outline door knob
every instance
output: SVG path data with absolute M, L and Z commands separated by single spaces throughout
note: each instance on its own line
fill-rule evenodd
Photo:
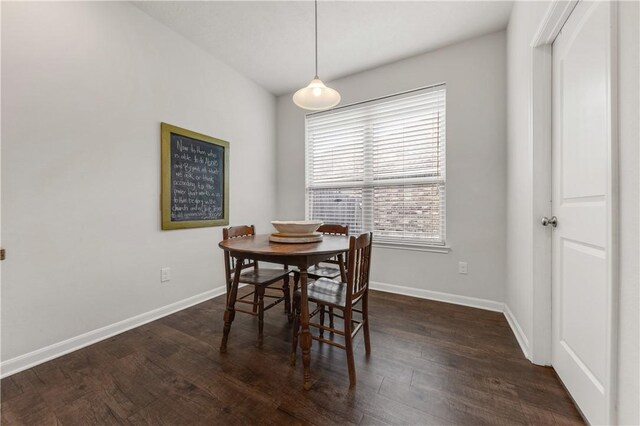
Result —
M 552 225 L 553 228 L 557 227 L 558 221 L 556 216 L 552 216 L 551 218 L 543 217 L 541 220 L 542 225 L 545 226 Z

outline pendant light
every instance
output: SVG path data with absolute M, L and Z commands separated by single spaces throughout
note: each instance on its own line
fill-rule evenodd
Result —
M 317 0 L 315 0 L 315 76 L 308 86 L 297 91 L 293 96 L 293 102 L 301 108 L 309 110 L 324 110 L 335 106 L 340 102 L 341 98 L 340 94 L 335 90 L 326 86 L 318 77 L 318 38 L 317 34 L 318 30 L 317 19 Z

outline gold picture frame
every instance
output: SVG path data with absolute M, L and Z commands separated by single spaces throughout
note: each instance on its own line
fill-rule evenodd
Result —
M 162 230 L 204 227 L 223 226 L 229 225 L 229 142 L 162 122 L 161 127 L 161 198 Z

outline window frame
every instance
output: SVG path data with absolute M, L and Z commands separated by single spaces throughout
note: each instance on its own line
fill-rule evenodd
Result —
M 304 152 L 305 162 L 305 218 L 309 219 L 311 215 L 310 206 L 310 190 L 322 188 L 348 189 L 349 188 L 362 189 L 362 232 L 374 231 L 373 245 L 382 248 L 432 252 L 437 253 L 448 253 L 452 249 L 447 245 L 446 222 L 446 132 L 447 88 L 446 83 L 440 83 L 403 92 L 346 105 L 324 111 L 305 114 L 305 148 Z M 330 114 L 338 110 L 353 110 L 359 107 L 373 106 L 395 98 L 403 99 L 423 93 L 428 93 L 443 90 L 443 102 L 444 118 L 442 124 L 443 131 L 442 142 L 442 152 L 438 154 L 438 162 L 442 161 L 442 169 L 439 176 L 434 177 L 400 178 L 391 179 L 387 181 L 374 178 L 373 170 L 366 170 L 373 165 L 373 160 L 365 161 L 362 181 L 354 182 L 334 182 L 311 185 L 309 181 L 309 159 L 310 145 L 308 125 L 310 117 Z M 442 200 L 440 204 L 441 213 L 440 218 L 440 233 L 443 237 L 439 240 L 395 237 L 380 237 L 374 229 L 374 201 L 373 192 L 375 188 L 413 184 L 428 184 L 435 183 L 440 186 Z M 363 142 L 364 156 L 373 154 L 373 138 L 365 138 Z M 371 133 L 371 129 L 376 117 L 372 117 L 364 122 L 367 133 Z M 372 195 L 366 198 L 364 194 L 368 190 Z M 368 210 L 369 214 L 364 213 Z

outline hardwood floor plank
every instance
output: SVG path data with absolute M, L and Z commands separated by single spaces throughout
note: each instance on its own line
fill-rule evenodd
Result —
M 381 394 L 389 398 L 430 414 L 439 417 L 456 424 L 495 425 L 507 425 L 526 424 L 526 420 L 519 407 L 515 410 L 507 412 L 500 407 L 493 406 L 489 407 L 484 407 L 468 398 L 441 391 L 411 388 L 402 384 L 397 384 L 386 378 L 380 389 Z
M 367 395 L 363 397 L 359 395 L 356 399 L 356 406 L 366 413 L 365 416 L 369 416 L 385 423 L 396 425 L 448 425 L 453 423 L 442 418 L 427 413 L 423 410 L 414 408 L 411 406 L 386 397 L 378 393 L 374 395 Z
M 52 410 L 38 392 L 33 391 L 21 394 L 20 397 L 14 398 L 7 401 L 2 400 L 2 414 L 3 424 L 10 425 L 54 425 L 58 424 L 58 420 Z M 4 387 L 4 378 L 2 384 Z
M 10 377 L 3 381 L 0 390 L 1 397 L 2 401 L 7 401 L 14 397 L 21 395 L 24 393 L 23 387 L 20 383 L 16 381 L 16 376 L 20 376 L 20 373 L 14 376 Z
M 301 425 L 308 424 L 283 411 L 278 409 L 279 405 L 278 403 L 267 402 L 263 399 L 250 396 L 239 402 L 233 409 L 233 413 L 245 424 L 263 424 L 276 426 L 283 425 Z
M 421 369 L 414 370 L 411 386 L 418 388 L 432 389 L 455 393 L 469 389 L 485 393 L 488 395 L 518 400 L 518 396 L 516 386 L 510 383 L 488 376 L 481 374 L 475 374 L 465 371 L 435 363 L 431 363 L 430 366 L 425 366 Z

